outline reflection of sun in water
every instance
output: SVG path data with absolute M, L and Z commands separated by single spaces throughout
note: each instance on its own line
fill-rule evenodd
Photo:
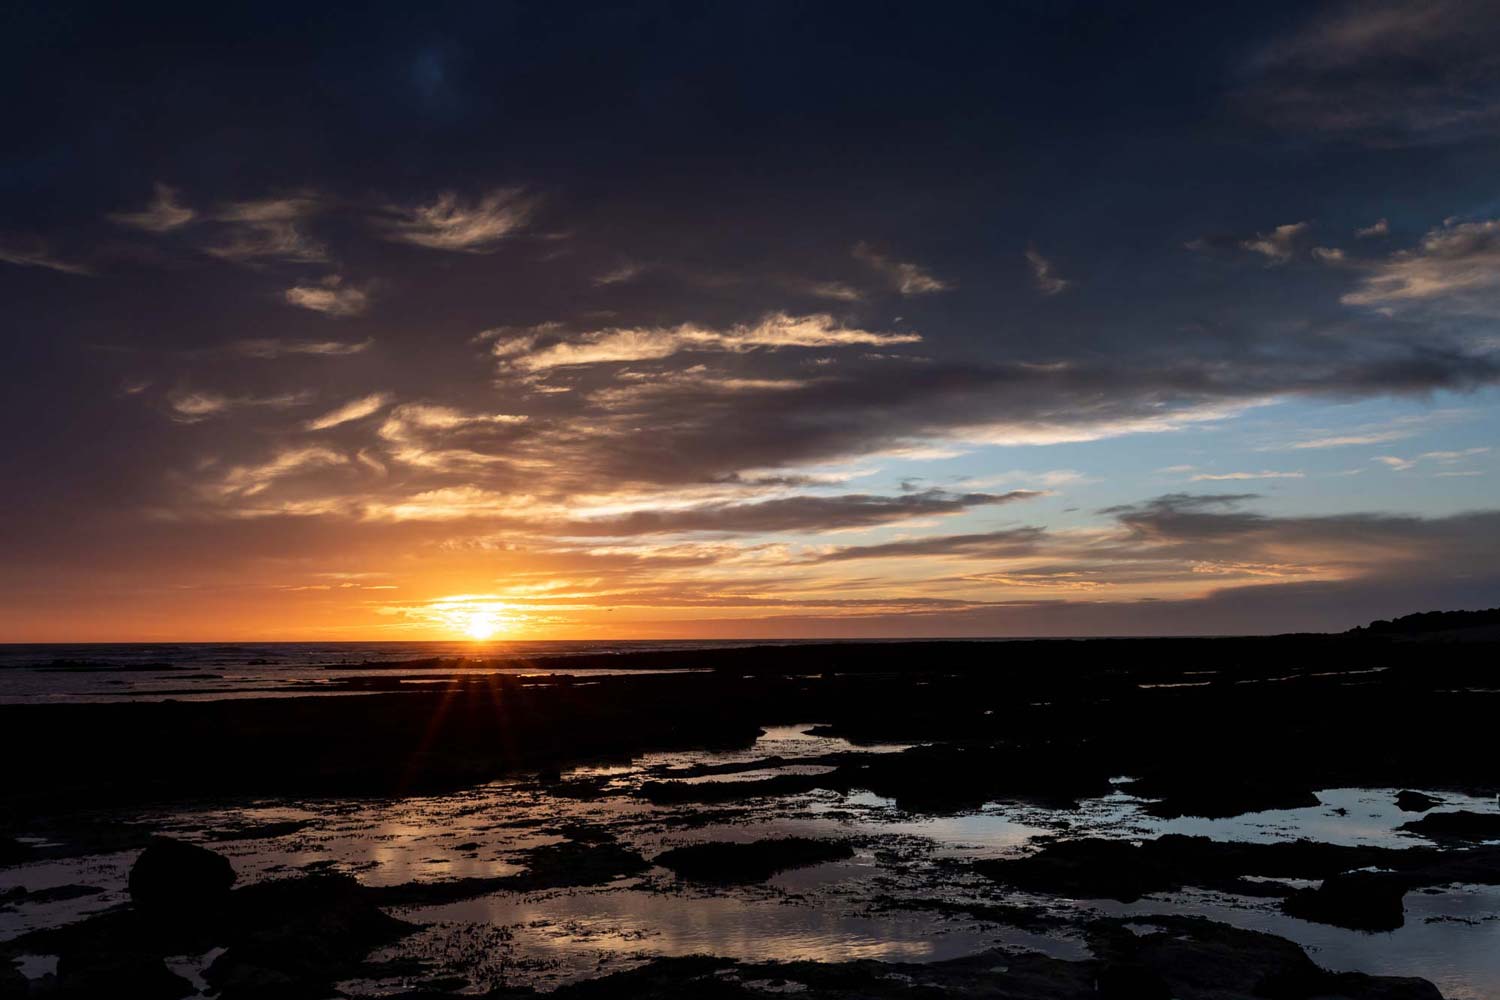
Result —
M 495 615 L 489 611 L 477 610 L 470 614 L 465 625 L 464 630 L 469 637 L 477 641 L 483 641 L 489 639 L 499 630 L 501 626 Z

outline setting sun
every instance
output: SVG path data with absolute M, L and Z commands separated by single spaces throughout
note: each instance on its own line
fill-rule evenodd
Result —
M 477 641 L 482 641 L 491 638 L 501 627 L 499 622 L 492 613 L 484 611 L 476 611 L 470 615 L 464 630 L 469 637 Z

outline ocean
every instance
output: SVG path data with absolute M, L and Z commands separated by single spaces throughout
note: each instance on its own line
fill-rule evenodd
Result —
M 765 640 L 673 641 L 633 641 L 400 642 L 21 644 L 0 645 L 0 704 L 216 699 L 279 696 L 350 695 L 350 678 L 389 676 L 391 664 L 432 659 L 467 661 L 457 666 L 402 668 L 402 674 L 443 676 L 470 671 L 531 675 L 548 673 L 547 659 L 577 654 L 610 655 L 642 652 L 708 650 L 767 644 Z M 567 673 L 583 676 L 618 672 L 607 668 L 569 669 Z M 530 661 L 496 668 L 494 658 Z

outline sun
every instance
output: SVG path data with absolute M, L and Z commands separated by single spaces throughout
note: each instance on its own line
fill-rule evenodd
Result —
M 466 634 L 475 641 L 484 641 L 492 637 L 501 627 L 499 622 L 493 613 L 486 611 L 475 611 L 470 614 L 464 627 Z

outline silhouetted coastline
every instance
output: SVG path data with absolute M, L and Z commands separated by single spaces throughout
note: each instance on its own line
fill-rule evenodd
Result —
M 1062 814 L 1122 789 L 1139 800 L 1142 816 L 1220 818 L 1317 806 L 1321 788 L 1402 788 L 1403 809 L 1431 808 L 1445 794 L 1493 798 L 1500 789 L 1490 731 L 1500 703 L 1492 641 L 1470 641 L 1454 623 L 1488 629 L 1489 620 L 1422 618 L 1417 629 L 1258 638 L 834 644 L 609 655 L 618 673 L 575 680 L 566 671 L 598 666 L 601 656 L 550 658 L 545 676 L 474 672 L 435 681 L 433 663 L 394 664 L 378 677 L 349 681 L 352 697 L 0 706 L 0 753 L 28 764 L 11 772 L 4 791 L 0 863 L 24 865 L 143 850 L 166 881 L 203 882 L 173 867 L 220 866 L 211 849 L 299 836 L 307 820 L 202 831 L 197 848 L 160 840 L 150 824 L 113 818 L 312 796 L 335 800 L 453 794 L 489 781 L 514 781 L 537 800 L 586 802 L 621 793 L 574 769 L 665 752 L 734 751 L 738 758 L 646 773 L 624 799 L 667 809 L 687 830 L 731 811 L 800 796 L 873 794 L 910 816 L 960 815 L 1002 800 Z M 376 887 L 347 874 L 311 874 L 146 904 L 132 875 L 133 904 L 0 943 L 0 953 L 61 955 L 44 988 L 79 997 L 109 981 L 133 982 L 143 996 L 190 996 L 160 965 L 162 957 L 225 947 L 204 975 L 220 997 L 329 995 L 340 980 L 372 976 L 371 951 L 417 932 L 387 910 L 575 885 L 605 886 L 660 866 L 686 878 L 733 884 L 850 856 L 847 842 L 771 838 L 746 846 L 703 844 L 645 857 L 604 826 L 559 828 L 560 845 L 526 853 L 521 873 Z M 1146 894 L 1194 887 L 1263 899 L 1300 919 L 1363 931 L 1401 928 L 1406 894 L 1448 884 L 1500 885 L 1500 847 L 1486 845 L 1500 817 L 1439 810 L 1407 824 L 1435 846 L 1403 849 L 1222 843 L 1201 837 L 1166 835 L 1134 848 L 1122 840 L 1062 839 L 1015 859 L 974 862 L 971 873 L 1005 891 L 1130 902 Z M 1194 996 L 1195 970 L 1229 960 L 1224 996 L 1438 997 L 1431 984 L 1323 972 L 1293 944 L 1181 915 L 1140 933 L 1096 917 L 1066 931 L 1087 940 L 1092 959 L 1007 958 L 1008 975 L 985 980 L 976 959 L 926 965 L 905 974 L 960 996 Z M 774 974 L 756 963 L 665 958 L 636 970 L 563 987 L 558 996 L 666 996 L 759 995 L 741 983 Z M 830 997 L 883 996 L 891 990 L 869 966 L 798 966 L 773 971 Z M 849 748 L 798 758 L 748 755 L 763 729 L 812 719 Z M 1052 932 L 1057 920 L 1020 906 L 990 910 L 985 919 Z M 437 969 L 407 970 L 409 980 L 439 984 L 399 995 L 437 997 L 460 984 Z M 289 902 L 308 915 L 296 941 L 277 922 Z M 945 906 L 939 887 L 900 906 Z

